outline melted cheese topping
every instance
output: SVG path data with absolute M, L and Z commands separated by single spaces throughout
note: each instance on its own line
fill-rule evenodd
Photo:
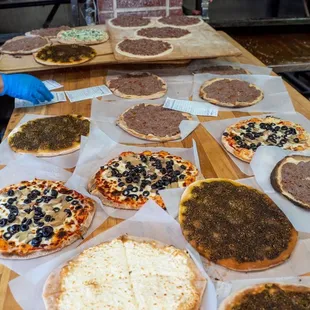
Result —
M 100 30 L 94 29 L 70 29 L 72 30 L 68 30 L 61 33 L 61 38 L 68 41 L 73 39 L 79 41 L 83 42 L 92 41 L 101 41 L 107 39 L 108 36 L 106 32 Z

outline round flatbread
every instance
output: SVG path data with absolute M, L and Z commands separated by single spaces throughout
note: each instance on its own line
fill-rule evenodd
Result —
M 110 89 L 116 96 L 128 99 L 154 99 L 159 98 L 165 95 L 167 91 L 167 85 L 165 81 L 161 78 L 157 76 L 147 72 L 132 72 L 107 81 L 107 85 Z
M 305 209 L 310 210 L 310 198 L 309 194 L 310 182 L 310 156 L 296 155 L 291 155 L 293 156 L 288 156 L 283 159 L 276 165 L 271 174 L 270 179 L 272 185 L 275 190 L 280 193 L 296 205 Z
M 15 152 L 23 154 L 30 154 L 42 157 L 48 157 L 68 154 L 79 150 L 80 144 L 81 136 L 88 136 L 90 129 L 90 121 L 86 118 L 80 115 L 65 115 L 61 116 L 49 117 L 35 119 L 27 122 L 14 129 L 8 136 L 8 143 L 11 149 Z
M 165 17 L 162 17 L 157 20 L 157 21 L 160 25 L 164 25 L 166 26 L 168 25 L 172 27 L 187 27 L 185 28 L 196 26 L 203 24 L 203 20 L 197 17 L 181 16 L 169 16 Z
M 60 32 L 57 34 L 57 38 L 58 42 L 65 44 L 82 44 L 91 45 L 100 44 L 106 42 L 109 38 L 109 37 L 108 33 L 102 30 L 96 29 L 88 28 L 86 29 L 76 29 L 64 30 Z
M 108 20 L 108 24 L 109 26 L 115 28 L 124 29 L 128 29 L 139 28 L 148 27 L 154 24 L 154 22 L 149 18 L 147 18 L 135 15 L 130 15 L 126 16 L 120 16 L 116 18 Z
M 154 58 L 162 57 L 169 54 L 173 51 L 173 46 L 168 42 L 160 40 L 144 39 L 124 39 L 116 45 L 115 51 L 121 55 L 126 56 L 132 58 L 139 58 L 143 59 Z
M 201 275 L 199 270 L 187 252 L 151 239 L 123 236 L 108 242 L 103 243 L 85 250 L 63 266 L 52 272 L 44 285 L 43 294 L 44 303 L 47 310 L 89 308 L 90 303 L 94 309 L 156 309 L 159 304 L 162 309 L 174 309 L 195 310 L 200 308 L 201 301 L 206 285 L 206 279 Z
M 55 38 L 60 31 L 64 30 L 68 30 L 71 28 L 67 26 L 59 26 L 61 27 L 49 28 L 39 29 L 30 31 L 30 32 L 25 33 L 25 36 L 38 36 L 50 38 Z
M 85 45 L 69 44 L 60 44 L 46 47 L 40 50 L 34 54 L 34 59 L 39 63 L 44 65 L 53 66 L 65 66 L 76 65 L 84 63 L 89 61 L 94 58 L 97 54 L 95 50 L 90 47 Z
M 117 125 L 130 134 L 138 138 L 153 141 L 169 141 L 179 139 L 181 135 L 179 126 L 182 120 L 191 120 L 192 118 L 189 114 L 164 108 L 163 106 L 155 104 L 138 104 L 131 107 L 120 115 L 117 121 Z
M 185 187 L 195 181 L 198 174 L 198 170 L 192 163 L 177 156 L 175 156 L 163 151 L 159 152 L 144 151 L 143 153 L 125 152 L 121 153 L 118 157 L 111 160 L 98 171 L 91 179 L 88 185 L 88 190 L 91 194 L 99 197 L 104 205 L 116 208 L 138 210 L 150 199 L 154 200 L 160 207 L 165 208 L 164 202 L 159 194 L 159 190 Z
M 200 89 L 200 93 L 199 94 L 201 98 L 213 104 L 225 107 L 230 107 L 234 108 L 251 106 L 257 103 L 262 100 L 264 96 L 263 92 L 260 88 L 255 85 L 245 81 L 237 79 L 227 78 L 216 78 L 204 82 Z
M 258 309 L 272 309 L 305 310 L 309 308 L 310 302 L 310 287 L 300 285 L 284 283 L 263 283 L 242 289 L 236 292 L 225 299 L 220 306 L 218 310 L 235 310 Z
M 2 47 L 1 48 L 1 53 L 6 54 L 31 54 L 41 49 L 41 48 L 49 46 L 52 43 L 46 38 L 38 36 L 32 37 L 19 36 L 21 37 L 16 37 L 10 40 L 6 41 Z
M 65 187 L 62 182 L 36 179 L 31 181 L 25 181 L 18 184 L 12 184 L 0 190 L 0 211 L 1 215 L 0 224 L 0 257 L 10 259 L 30 259 L 50 254 L 60 250 L 83 236 L 86 232 L 92 221 L 95 211 L 95 206 L 92 200 L 76 192 Z
M 189 30 L 181 28 L 171 27 L 147 27 L 149 28 L 140 29 L 135 32 L 135 36 L 140 37 L 154 39 L 159 39 L 176 40 L 183 39 L 187 38 L 191 36 L 191 32 Z
M 298 234 L 281 209 L 265 194 L 251 187 L 226 179 L 208 179 L 201 181 L 197 181 L 193 183 L 186 189 L 181 198 L 179 216 L 179 221 L 184 235 L 187 240 L 199 253 L 212 262 L 230 269 L 240 271 L 254 271 L 267 269 L 281 264 L 289 258 L 297 243 Z
M 194 71 L 194 73 L 207 73 L 221 75 L 230 75 L 247 74 L 251 74 L 250 72 L 243 68 L 230 66 L 228 65 L 217 65 L 215 66 L 208 66 L 200 68 L 199 69 Z
M 256 151 L 261 145 L 270 146 L 277 146 L 286 150 L 299 151 L 310 149 L 310 136 L 303 127 L 290 121 L 270 116 L 261 118 L 259 117 L 254 117 L 246 120 L 242 120 L 228 127 L 222 135 L 221 141 L 225 149 L 239 159 L 246 162 L 250 162 Z

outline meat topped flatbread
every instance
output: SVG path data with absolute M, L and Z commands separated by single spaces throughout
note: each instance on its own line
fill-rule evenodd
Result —
M 164 151 L 158 152 L 145 151 L 144 153 L 123 152 L 118 157 L 111 160 L 100 169 L 89 182 L 88 189 L 90 193 L 99 197 L 104 205 L 122 209 L 139 210 L 149 199 L 153 199 L 159 206 L 165 208 L 164 202 L 159 194 L 159 190 L 185 187 L 195 181 L 198 174 L 196 167 L 190 162 L 181 158 L 182 157 L 172 155 Z
M 192 119 L 189 114 L 164 108 L 163 106 L 154 104 L 137 104 L 121 114 L 117 122 L 118 126 L 130 134 L 141 139 L 156 141 L 167 141 L 179 139 L 181 136 L 179 127 L 182 120 L 188 120 Z
M 248 287 L 235 293 L 224 300 L 218 310 L 241 310 L 264 309 L 298 310 L 308 310 L 310 307 L 310 287 L 300 285 L 284 283 L 264 283 L 249 287 Z
M 267 195 L 255 189 L 227 179 L 208 179 L 192 183 L 183 193 L 180 204 L 179 220 L 184 236 L 188 241 L 199 253 L 212 262 L 233 270 L 242 271 L 251 271 L 267 269 L 280 264 L 287 260 L 296 246 L 298 235 L 296 231 L 285 215 Z
M 215 66 L 209 66 L 201 68 L 200 68 L 193 73 L 207 73 L 221 75 L 231 75 L 246 74 L 250 74 L 248 71 L 242 68 L 239 68 L 227 65 L 219 65 Z
M 128 99 L 137 99 L 135 98 L 144 99 L 152 99 L 159 98 L 165 95 L 167 90 L 167 85 L 165 81 L 161 78 L 157 76 L 150 73 L 144 72 L 134 72 L 132 73 L 126 74 L 110 80 L 107 83 L 107 85 L 113 93 L 117 96 Z
M 173 27 L 147 27 L 149 28 L 140 29 L 136 31 L 136 35 L 140 37 L 150 38 L 169 39 L 178 39 L 182 38 L 183 40 L 186 36 L 186 39 L 190 34 L 191 36 L 191 32 L 185 29 Z
M 81 136 L 88 136 L 90 128 L 90 124 L 89 120 L 82 116 L 78 115 L 65 115 L 61 116 L 41 118 L 29 121 L 13 130 L 8 137 L 8 144 L 14 152 L 39 156 L 54 156 L 61 155 L 73 152 L 80 148 L 80 144 Z
M 151 21 L 149 18 L 145 18 L 140 16 L 134 15 L 129 15 L 127 16 L 120 16 L 116 18 L 109 20 L 109 25 L 113 27 L 122 28 L 134 28 L 143 27 L 151 25 Z
M 49 38 L 53 38 L 56 37 L 59 32 L 64 30 L 68 30 L 71 28 L 67 26 L 59 26 L 61 27 L 49 28 L 39 29 L 30 31 L 25 34 L 27 36 L 40 36 Z
M 200 89 L 200 97 L 205 100 L 216 105 L 235 108 L 240 107 L 244 107 L 251 106 L 257 103 L 262 100 L 264 95 L 261 89 L 255 85 L 243 80 L 227 78 L 216 78 L 204 82 Z
M 158 23 L 165 25 L 183 27 L 187 27 L 196 26 L 202 24 L 203 22 L 200 18 L 196 17 L 180 16 L 166 16 L 168 17 L 163 17 L 158 19 Z
M 120 54 L 128 57 L 137 58 L 142 58 L 140 59 L 148 58 L 161 57 L 169 54 L 173 51 L 173 46 L 168 42 L 160 40 L 144 39 L 125 39 L 118 43 L 115 48 L 116 52 Z

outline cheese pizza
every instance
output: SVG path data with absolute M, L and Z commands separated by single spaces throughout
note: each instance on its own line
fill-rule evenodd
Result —
M 99 197 L 104 205 L 110 206 L 116 208 L 137 210 L 143 206 L 149 199 L 153 199 L 161 207 L 165 208 L 164 202 L 159 194 L 159 190 L 174 188 L 185 187 L 195 181 L 198 174 L 198 170 L 192 163 L 177 156 L 172 155 L 164 151 L 156 152 L 146 151 L 142 153 L 126 152 L 121 153 L 118 157 L 111 160 L 105 165 L 100 168 L 100 169 L 90 181 L 88 187 L 89 192 L 94 195 Z

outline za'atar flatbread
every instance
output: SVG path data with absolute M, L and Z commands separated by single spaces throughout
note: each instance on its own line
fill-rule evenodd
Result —
M 30 259 L 50 254 L 60 250 L 82 237 L 90 225 L 95 212 L 95 206 L 92 200 L 64 186 L 63 182 L 55 181 L 34 179 L 32 180 L 10 185 L 0 190 L 0 257 L 11 259 Z
M 163 79 L 156 75 L 146 72 L 133 72 L 126 74 L 122 75 L 108 81 L 107 80 L 107 85 L 112 92 L 117 96 L 122 98 L 131 99 L 154 99 L 159 98 L 165 95 L 167 91 L 167 84 Z
M 233 270 L 242 271 L 254 271 L 267 269 L 284 263 L 291 255 L 297 243 L 298 233 L 285 215 L 277 205 L 265 194 L 256 189 L 228 179 L 207 179 L 201 181 L 197 181 L 188 186 L 182 195 L 180 203 L 179 220 L 184 236 L 191 245 L 202 255 L 211 262 Z
M 123 236 L 108 242 L 102 243 L 87 249 L 61 267 L 52 272 L 46 281 L 43 292 L 44 303 L 47 310 L 74 309 L 88 309 L 90 305 L 94 309 L 159 309 L 176 309 L 193 310 L 199 309 L 206 284 L 206 279 L 200 274 L 199 270 L 187 252 L 154 240 L 129 236 Z
M 201 98 L 213 104 L 225 107 L 230 107 L 234 108 L 251 106 L 256 104 L 263 99 L 264 95 L 262 90 L 257 86 L 248 82 L 239 79 L 225 78 L 214 78 L 203 83 L 200 89 L 200 93 L 199 94 Z
M 36 156 L 47 157 L 68 154 L 78 150 L 80 147 L 81 136 L 88 136 L 90 129 L 90 121 L 86 118 L 80 115 L 61 115 L 63 116 L 58 116 L 34 119 L 27 122 L 14 129 L 8 136 L 8 143 L 11 149 L 15 152 L 23 154 L 31 154 Z
M 100 44 L 106 42 L 109 38 L 109 37 L 108 33 L 102 30 L 98 29 L 86 28 L 82 28 L 84 29 L 76 29 L 64 30 L 60 32 L 57 34 L 57 38 L 58 42 L 65 44 L 84 44 L 89 45 Z
M 183 120 L 191 120 L 192 118 L 190 114 L 185 113 L 164 108 L 162 105 L 154 104 L 143 104 L 145 103 L 135 105 L 129 108 L 120 115 L 117 121 L 118 126 L 128 133 L 138 138 L 153 141 L 169 141 L 181 138 L 180 125 Z

